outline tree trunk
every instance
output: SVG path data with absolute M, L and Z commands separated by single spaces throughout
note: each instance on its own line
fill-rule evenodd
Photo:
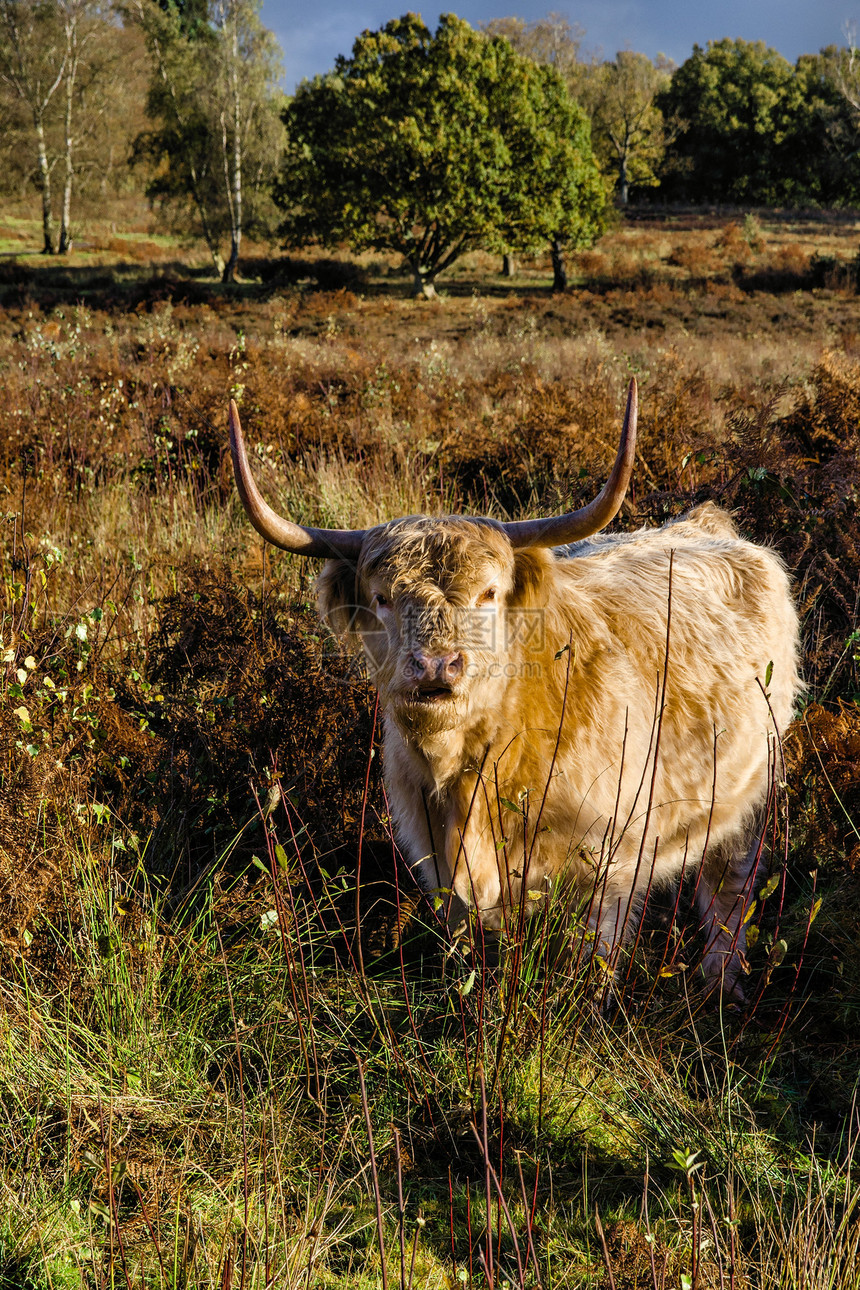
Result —
M 242 235 L 242 160 L 240 96 L 238 74 L 238 35 L 235 25 L 232 34 L 231 52 L 232 56 L 231 79 L 233 119 L 232 123 L 233 139 L 230 174 L 228 176 L 228 189 L 231 229 L 231 250 L 222 278 L 223 283 L 231 283 L 235 281 Z M 224 138 L 225 150 L 227 141 L 225 132 Z
M 623 207 L 628 206 L 629 194 L 629 190 L 627 166 L 627 155 L 623 152 L 619 161 L 619 183 L 618 188 L 619 204 Z
M 51 255 L 55 254 L 50 168 L 48 161 L 43 122 L 39 116 L 34 121 L 37 138 L 39 180 L 42 197 L 43 254 Z
M 62 255 L 71 251 L 72 243 L 70 220 L 71 197 L 73 181 L 73 150 L 72 127 L 74 83 L 77 59 L 73 58 L 66 79 L 66 94 L 64 128 L 64 177 L 58 253 Z
M 420 267 L 413 267 L 414 297 L 423 299 L 432 300 L 438 299 L 437 293 L 435 287 L 434 279 L 421 271 Z
M 506 253 L 503 258 L 502 276 L 509 278 L 515 277 L 516 267 L 514 258 L 512 254 Z
M 553 271 L 553 292 L 566 292 L 568 282 L 563 253 L 563 244 L 560 236 L 556 235 L 553 239 L 551 245 L 551 256 Z
M 37 22 L 39 5 L 3 0 L 0 10 L 3 31 L 0 37 L 0 66 L 3 84 L 11 89 L 29 110 L 37 145 L 39 185 L 42 199 L 43 254 L 55 254 L 50 166 L 45 135 L 45 116 L 52 98 L 62 82 L 69 49 L 61 50 L 62 56 L 54 76 L 49 64 L 58 51 L 50 39 L 46 43 Z
M 228 259 L 224 266 L 221 278 L 222 283 L 227 284 L 235 283 L 239 255 L 240 235 L 234 230 L 231 235 L 231 245 L 230 254 Z
M 57 252 L 61 255 L 69 253 L 72 249 L 73 242 L 70 224 L 70 212 L 72 185 L 72 170 L 67 166 L 64 182 L 60 232 Z

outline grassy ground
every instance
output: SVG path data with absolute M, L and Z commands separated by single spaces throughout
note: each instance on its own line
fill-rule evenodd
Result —
M 94 224 L 80 253 L 61 266 L 18 252 L 0 261 L 0 484 L 3 488 L 0 929 L 0 1286 L 357 1286 L 836 1287 L 858 1286 L 857 1132 L 860 792 L 857 467 L 860 417 L 860 319 L 853 222 L 687 216 L 625 224 L 576 261 L 569 295 L 549 297 L 547 264 L 524 264 L 511 282 L 484 256 L 465 263 L 438 305 L 408 301 L 396 264 L 251 260 L 235 290 L 215 285 L 175 243 L 153 265 L 147 224 L 124 236 Z M 314 618 L 311 567 L 261 546 L 241 514 L 224 454 L 227 397 L 238 398 L 265 493 L 299 520 L 360 526 L 419 509 L 530 515 L 591 496 L 613 456 L 626 377 L 636 371 L 642 390 L 642 447 L 622 526 L 659 521 L 709 497 L 734 508 L 745 531 L 778 547 L 792 568 L 804 625 L 808 704 L 787 740 L 791 775 L 772 827 L 771 874 L 753 911 L 747 1010 L 722 1013 L 699 997 L 694 924 L 670 906 L 646 925 L 614 1013 L 596 1014 L 589 971 L 575 958 L 556 964 L 550 913 L 524 927 L 501 967 L 486 959 L 478 927 L 452 947 L 411 886 L 393 844 L 381 782 L 374 694 Z M 1 247 L 33 230 L 0 218 Z

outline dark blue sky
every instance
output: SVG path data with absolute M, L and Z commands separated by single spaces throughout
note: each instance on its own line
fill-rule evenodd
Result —
M 435 29 L 440 12 L 452 11 L 476 26 L 482 21 L 515 14 L 529 20 L 542 17 L 552 9 L 586 30 L 584 47 L 610 57 L 620 48 L 629 47 L 653 57 L 660 51 L 680 64 L 690 54 L 693 44 L 726 37 L 766 41 L 792 62 L 803 52 L 814 52 L 829 43 L 844 43 L 845 22 L 860 18 L 860 0 L 713 0 L 705 5 L 685 0 L 584 0 L 576 5 L 530 0 L 466 0 L 440 8 L 422 5 L 413 0 L 291 0 L 263 0 L 262 19 L 276 34 L 283 48 L 286 88 L 291 91 L 298 80 L 330 69 L 337 54 L 349 52 L 356 36 L 365 28 L 374 29 L 411 8 L 420 11 L 426 23 Z

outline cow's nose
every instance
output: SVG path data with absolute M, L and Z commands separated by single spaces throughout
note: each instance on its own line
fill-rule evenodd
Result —
M 439 660 L 441 671 L 441 678 L 447 682 L 452 683 L 461 676 L 464 666 L 463 654 L 457 653 L 444 656 Z
M 443 655 L 430 654 L 422 650 L 413 650 L 410 657 L 410 665 L 416 681 L 437 681 L 450 684 L 457 680 L 463 671 L 464 663 L 462 654 L 455 652 Z

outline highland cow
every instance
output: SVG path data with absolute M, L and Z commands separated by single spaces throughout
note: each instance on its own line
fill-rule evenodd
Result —
M 288 551 L 328 559 L 317 581 L 320 615 L 339 633 L 362 648 L 384 712 L 384 779 L 398 838 L 422 885 L 476 910 L 485 928 L 503 930 L 518 907 L 537 910 L 556 885 L 583 903 L 591 947 L 612 970 L 637 924 L 648 892 L 697 869 L 696 900 L 705 934 L 704 969 L 707 982 L 735 1000 L 743 998 L 744 918 L 760 861 L 763 810 L 774 775 L 781 776 L 779 742 L 798 693 L 798 620 L 779 556 L 740 537 L 730 516 L 709 502 L 658 529 L 593 538 L 618 512 L 634 466 L 637 392 L 631 381 L 618 455 L 606 485 L 594 502 L 569 515 L 507 523 L 468 517 L 408 517 L 360 532 L 300 528 L 268 507 L 252 480 L 235 404 L 230 405 L 231 446 L 238 489 L 249 517 L 264 538 Z

